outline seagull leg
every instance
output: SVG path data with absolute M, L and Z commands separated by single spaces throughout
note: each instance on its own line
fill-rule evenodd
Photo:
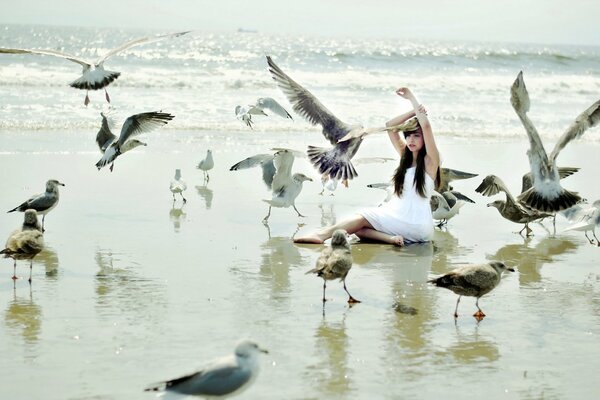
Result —
M 105 97 L 108 103 L 110 103 L 110 97 L 106 89 L 105 90 Z
M 460 296 L 458 297 L 455 309 L 454 316 L 455 319 L 459 317 L 458 316 L 457 311 L 460 300 L 462 296 L 458 295 Z
M 268 220 L 270 216 L 271 210 L 271 206 L 269 206 L 269 208 L 267 216 L 266 215 L 263 219 L 263 222 L 269 221 Z
M 114 165 L 114 161 L 113 164 L 112 162 L 109 168 L 110 172 L 113 172 Z
M 299 217 L 306 217 L 300 213 L 297 209 L 295 205 L 293 203 L 293 207 L 294 209 L 297 213 Z
M 361 303 L 362 302 L 352 297 L 350 293 L 348 291 L 346 287 L 346 284 L 344 279 L 343 283 L 343 287 L 346 292 L 349 296 L 348 303 L 353 304 L 357 303 Z
M 593 235 L 596 240 L 596 245 L 600 247 L 600 242 L 596 236 L 595 234 L 595 230 L 592 230 Z
M 44 223 L 45 219 L 45 215 L 43 215 L 42 220 L 42 232 L 45 232 Z
M 478 309 L 478 311 L 474 314 L 472 315 L 479 321 L 480 321 L 486 316 L 479 306 L 478 303 L 479 298 L 477 298 L 476 302 L 476 306 Z
M 324 281 L 323 288 L 323 296 L 322 300 L 324 304 L 327 301 L 325 296 L 326 286 L 326 281 L 324 278 L 323 283 Z
M 207 171 L 206 173 L 206 183 L 208 183 L 210 179 L 209 173 Z
M 187 201 L 183 195 L 181 191 L 180 194 L 183 200 L 183 203 L 186 203 Z
M 30 273 L 29 278 L 28 280 L 31 285 L 32 279 L 32 267 L 33 259 L 31 259 L 30 264 Z
M 89 97 L 89 93 L 90 92 L 86 91 L 86 96 L 84 100 L 84 105 L 87 106 L 88 106 L 88 105 L 90 101 Z
M 13 281 L 15 281 L 19 278 L 16 275 L 16 258 L 14 261 L 13 271 L 13 275 L 12 277 Z
M 584 234 L 586 238 L 589 242 L 591 244 L 595 244 L 593 239 L 589 238 L 588 233 L 587 235 L 587 231 L 584 231 Z

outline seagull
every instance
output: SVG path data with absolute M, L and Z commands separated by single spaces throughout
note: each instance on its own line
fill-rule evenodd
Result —
M 270 97 L 263 97 L 256 100 L 255 104 L 243 106 L 240 105 L 236 106 L 235 111 L 236 117 L 246 124 L 248 126 L 252 129 L 252 115 L 257 115 L 268 116 L 268 114 L 264 111 L 267 110 L 285 119 L 293 119 L 286 109 L 282 106 L 274 99 Z
M 351 296 L 346 287 L 345 279 L 352 266 L 352 260 L 351 247 L 348 241 L 348 236 L 346 230 L 338 229 L 333 233 L 331 241 L 331 246 L 323 249 L 316 263 L 316 267 L 305 274 L 315 274 L 323 279 L 323 304 L 326 300 L 325 294 L 326 288 L 326 280 L 340 279 L 343 283 L 343 287 L 349 297 L 348 303 L 361 303 Z
M 18 279 L 16 275 L 16 264 L 17 260 L 30 260 L 30 270 L 29 283 L 32 281 L 31 275 L 33 258 L 42 251 L 44 244 L 42 230 L 37 218 L 37 212 L 33 209 L 27 209 L 24 214 L 24 221 L 21 229 L 15 231 L 9 236 L 4 249 L 0 251 L 0 254 L 3 254 L 5 258 L 11 258 L 14 260 L 12 280 Z
M 319 194 L 319 195 L 323 195 L 325 191 L 326 190 L 330 192 L 330 196 L 334 196 L 334 192 L 336 189 L 338 185 L 338 180 L 336 179 L 331 179 L 328 174 L 323 174 L 321 177 L 322 190 Z
M 471 203 L 475 203 L 474 201 L 457 191 L 451 190 L 441 193 L 434 191 L 430 201 L 431 205 L 433 219 L 440 221 L 437 226 L 440 227 L 449 222 L 447 221 L 459 213 L 459 209 L 468 202 Z
M 457 268 L 446 274 L 428 281 L 438 287 L 443 287 L 448 289 L 459 295 L 453 317 L 458 318 L 457 309 L 462 296 L 468 296 L 477 297 L 476 306 L 478 310 L 473 316 L 479 320 L 486 316 L 478 305 L 479 298 L 491 291 L 500 283 L 502 272 L 507 271 L 515 272 L 513 268 L 507 267 L 503 262 L 493 261 L 486 264 L 479 264 L 465 265 Z
M 292 206 L 300 217 L 304 217 L 297 209 L 295 205 L 295 200 L 301 191 L 304 181 L 312 181 L 312 179 L 301 173 L 297 173 L 291 174 L 291 169 L 294 161 L 294 157 L 304 156 L 303 153 L 289 149 L 277 148 L 275 154 L 259 154 L 245 159 L 233 165 L 229 170 L 232 171 L 255 167 L 260 165 L 263 172 L 263 181 L 272 192 L 272 199 L 263 201 L 269 203 L 269 212 L 262 222 L 267 222 L 270 216 L 272 206 L 285 208 Z
M 466 172 L 461 171 L 448 168 L 441 168 L 441 181 L 442 185 L 439 189 L 439 192 L 441 193 L 454 189 L 449 185 L 450 181 L 467 179 L 478 176 L 478 174 Z
M 577 205 L 561 212 L 561 214 L 574 223 L 563 230 L 566 231 L 576 230 L 579 231 L 583 231 L 590 244 L 595 244 L 600 247 L 600 242 L 595 233 L 595 229 L 600 223 L 600 200 L 595 200 L 591 206 L 585 207 L 582 205 Z M 587 232 L 591 231 L 596 241 L 596 242 L 589 238 Z
M 521 194 L 518 198 L 529 207 L 545 212 L 554 212 L 566 209 L 578 203 L 582 199 L 577 193 L 568 191 L 562 188 L 559 181 L 559 173 L 556 164 L 556 159 L 561 150 L 572 140 L 581 137 L 586 130 L 596 125 L 600 120 L 600 99 L 579 115 L 563 134 L 554 147 L 550 155 L 547 154 L 537 131 L 527 114 L 530 106 L 530 99 L 523 78 L 522 70 L 517 77 L 511 88 L 511 103 L 526 131 L 531 145 L 527 152 L 529 159 L 531 171 L 533 178 L 533 187 Z
M 166 124 L 175 117 L 168 113 L 164 113 L 160 112 L 149 112 L 132 115 L 126 119 L 121 129 L 121 132 L 118 138 L 111 133 L 107 123 L 105 128 L 105 116 L 103 116 L 103 124 L 101 129 L 97 136 L 97 142 L 100 147 L 100 142 L 104 140 L 98 140 L 98 136 L 111 140 L 109 144 L 106 140 L 100 149 L 104 148 L 103 157 L 95 164 L 99 170 L 109 164 L 113 163 L 117 157 L 127 151 L 140 145 L 136 142 L 132 142 L 134 136 L 151 131 L 160 126 Z
M 294 110 L 314 125 L 321 125 L 323 135 L 329 140 L 333 147 L 327 149 L 308 145 L 308 155 L 310 160 L 320 174 L 327 174 L 333 179 L 350 180 L 358 175 L 351 161 L 362 142 L 362 137 L 357 137 L 341 142 L 337 142 L 355 129 L 363 129 L 359 126 L 351 126 L 341 121 L 334 115 L 311 93 L 293 80 L 278 67 L 268 55 L 267 58 L 269 70 L 276 83 L 292 104 Z
M 206 157 L 202 160 L 201 160 L 197 166 L 197 169 L 199 169 L 203 171 L 204 176 L 204 180 L 207 184 L 210 178 L 208 172 L 210 170 L 214 167 L 214 162 L 212 154 L 212 150 L 208 149 L 210 150 L 207 150 Z
M 104 155 L 107 149 L 116 139 L 116 137 L 111 131 L 110 125 L 113 123 L 110 121 L 105 113 L 101 112 L 102 122 L 101 127 L 97 134 L 96 138 L 96 142 L 102 154 Z M 147 144 L 136 139 L 129 139 L 121 148 L 121 154 L 122 154 L 139 146 L 147 146 Z M 112 173 L 114 166 L 114 160 L 110 165 L 109 169 Z
M 207 397 L 220 396 L 229 396 L 240 393 L 249 387 L 255 380 L 259 372 L 260 366 L 258 357 L 260 353 L 269 353 L 264 349 L 260 348 L 257 344 L 249 340 L 242 340 L 236 346 L 234 354 L 212 361 L 206 368 L 188 375 L 151 385 L 144 391 L 167 392 L 185 395 L 191 395 Z
M 104 62 L 110 57 L 120 52 L 132 47 L 165 39 L 178 37 L 189 33 L 190 31 L 171 33 L 157 36 L 140 38 L 127 42 L 116 48 L 110 50 L 96 61 L 88 61 L 66 53 L 50 49 L 45 50 L 35 49 L 0 48 L 0 53 L 9 54 L 35 54 L 55 56 L 69 60 L 81 65 L 83 69 L 80 77 L 69 84 L 73 88 L 89 91 L 94 90 L 105 89 L 105 97 L 108 103 L 110 103 L 110 98 L 105 88 L 119 77 L 121 73 L 104 69 Z M 87 107 L 89 103 L 89 97 L 87 91 L 84 103 Z
M 522 234 L 523 230 L 526 230 L 526 236 L 530 236 L 532 231 L 529 227 L 530 222 L 552 216 L 553 214 L 548 212 L 544 212 L 530 208 L 523 203 L 519 198 L 515 199 L 507 188 L 503 181 L 498 177 L 494 175 L 488 175 L 475 190 L 485 196 L 492 196 L 504 191 L 506 197 L 506 201 L 498 200 L 486 205 L 497 208 L 500 214 L 509 221 L 526 225 L 517 233 Z M 528 178 L 526 174 L 523 178 L 523 186 L 527 187 Z M 565 177 L 570 175 L 571 168 L 565 168 Z
M 42 227 L 41 231 L 45 232 L 44 225 L 45 215 L 57 206 L 59 199 L 59 186 L 66 186 L 57 180 L 51 179 L 46 182 L 46 190 L 44 193 L 35 195 L 30 198 L 18 206 L 8 211 L 8 213 L 16 211 L 24 212 L 28 209 L 33 209 L 43 216 L 42 219 Z
M 183 191 L 187 190 L 187 185 L 183 179 L 181 179 L 181 173 L 180 169 L 176 169 L 174 178 L 170 183 L 170 191 L 172 192 L 173 198 L 173 202 L 175 202 L 175 196 L 176 194 L 180 194 L 183 200 L 183 203 L 186 203 L 187 201 L 183 195 Z

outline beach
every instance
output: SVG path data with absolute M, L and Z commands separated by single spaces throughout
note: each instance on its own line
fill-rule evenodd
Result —
M 362 165 L 348 188 L 339 187 L 333 196 L 320 196 L 319 178 L 306 159 L 297 159 L 292 170 L 306 173 L 316 181 L 306 183 L 295 205 L 307 218 L 299 218 L 292 209 L 273 209 L 268 226 L 261 222 L 267 211 L 268 192 L 257 169 L 229 171 L 231 164 L 279 145 L 301 150 L 309 143 L 322 141 L 318 132 L 269 134 L 247 130 L 229 133 L 215 132 L 163 131 L 143 135 L 149 147 L 135 149 L 116 160 L 114 172 L 93 167 L 100 155 L 93 142 L 94 132 L 82 134 L 66 131 L 0 132 L 0 141 L 13 151 L 0 155 L 0 168 L 5 171 L 2 204 L 7 211 L 34 193 L 42 192 L 46 179 L 55 178 L 63 182 L 59 206 L 46 216 L 45 250 L 34 259 L 33 284 L 27 283 L 27 262 L 19 262 L 15 284 L 10 278 L 12 260 L 3 260 L 4 279 L 0 279 L 0 348 L 5 359 L 0 371 L 2 397 L 14 399 L 147 399 L 154 395 L 142 391 L 147 384 L 192 372 L 211 359 L 229 353 L 238 339 L 249 336 L 269 350 L 256 383 L 239 398 L 440 398 L 475 398 L 475 391 L 489 398 L 590 398 L 600 388 L 594 379 L 598 363 L 597 337 L 600 333 L 598 278 L 599 249 L 589 244 L 581 232 L 561 232 L 569 223 L 558 216 L 554 235 L 551 221 L 532 225 L 534 236 L 528 239 L 514 233 L 523 227 L 503 220 L 496 210 L 485 205 L 493 200 L 473 192 L 486 174 L 498 174 L 515 193 L 520 190 L 520 175 L 527 171 L 526 140 L 483 141 L 444 137 L 437 138 L 445 166 L 480 174 L 475 178 L 454 183 L 455 188 L 473 199 L 444 229 L 436 229 L 433 243 L 398 248 L 381 244 L 353 244 L 354 265 L 347 278 L 348 289 L 361 303 L 349 308 L 340 282 L 329 282 L 325 306 L 321 302 L 322 280 L 305 272 L 312 268 L 323 246 L 293 244 L 292 236 L 339 220 L 364 207 L 375 206 L 386 196 L 382 191 L 365 188 L 368 183 L 386 181 L 395 167 L 395 162 Z M 425 283 L 428 278 L 442 274 L 463 263 L 479 263 L 498 259 L 517 269 L 479 302 L 487 317 L 479 323 L 471 316 L 476 310 L 473 297 L 461 300 L 457 322 L 452 316 L 457 295 Z M 564 187 L 579 192 L 591 202 L 600 196 L 595 180 L 598 145 L 577 141 L 561 152 L 560 165 L 582 167 L 578 173 L 564 180 Z M 394 156 L 385 136 L 367 137 L 356 157 Z M 168 185 L 178 167 L 188 185 L 186 205 L 173 200 Z M 22 213 L 0 214 L 0 237 L 5 238 L 22 223 Z M 213 150 L 215 165 L 206 186 L 196 165 L 209 149 Z

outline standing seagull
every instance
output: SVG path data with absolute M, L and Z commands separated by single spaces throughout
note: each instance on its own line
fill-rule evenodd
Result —
M 320 174 L 328 174 L 331 179 L 348 180 L 352 179 L 358 175 L 351 161 L 363 140 L 362 136 L 352 138 L 341 142 L 337 142 L 352 131 L 363 128 L 359 126 L 351 126 L 341 121 L 334 115 L 311 93 L 293 80 L 278 67 L 268 55 L 267 58 L 269 70 L 276 83 L 292 104 L 295 111 L 314 125 L 321 125 L 323 135 L 329 140 L 333 147 L 327 149 L 308 145 L 307 155 Z
M 214 167 L 214 162 L 212 154 L 212 150 L 208 149 L 210 150 L 207 150 L 206 157 L 202 160 L 201 160 L 197 166 L 197 169 L 199 169 L 203 171 L 204 176 L 204 180 L 207 184 L 208 183 L 210 178 L 208 172 L 210 170 Z
M 101 145 L 104 149 L 103 156 L 95 165 L 99 170 L 109 164 L 112 164 L 118 156 L 131 149 L 140 145 L 133 142 L 132 138 L 140 134 L 154 130 L 156 128 L 166 124 L 175 117 L 169 113 L 157 112 L 148 112 L 133 115 L 127 118 L 122 126 L 120 135 L 117 139 L 111 132 L 112 138 L 111 142 Z M 99 132 L 98 135 L 108 138 L 108 134 Z M 104 121 L 105 117 L 103 115 L 103 127 L 100 131 L 104 131 Z M 111 133 L 107 123 L 106 128 Z M 100 142 L 97 136 L 97 142 Z
M 514 272 L 514 269 L 507 266 L 501 262 L 495 261 L 485 264 L 465 265 L 455 269 L 446 274 L 428 281 L 436 286 L 446 288 L 459 295 L 453 317 L 458 318 L 457 309 L 462 296 L 468 296 L 477 297 L 476 306 L 478 310 L 473 316 L 479 320 L 486 316 L 478 305 L 479 298 L 486 294 L 496 287 L 500 283 L 502 272 L 507 270 Z
M 96 136 L 96 142 L 102 154 L 104 155 L 109 146 L 116 140 L 116 136 L 111 132 L 110 125 L 107 115 L 101 112 L 102 122 L 101 127 Z M 136 139 L 130 139 L 125 142 L 120 151 L 122 154 L 139 146 L 147 146 L 147 144 Z M 112 173 L 114 166 L 114 160 L 110 165 L 109 169 Z
M 236 117 L 246 124 L 248 126 L 252 129 L 252 115 L 256 115 L 269 116 L 265 111 L 266 109 L 283 118 L 288 118 L 293 120 L 292 116 L 288 113 L 286 109 L 282 106 L 274 99 L 269 97 L 258 98 L 255 104 L 243 106 L 239 105 L 235 108 Z
M 175 202 L 175 194 L 180 194 L 183 200 L 183 203 L 186 203 L 187 201 L 183 195 L 183 191 L 187 190 L 187 185 L 183 179 L 181 179 L 181 173 L 180 169 L 176 169 L 174 178 L 170 183 L 170 191 L 172 192 L 173 198 L 173 202 Z
M 38 54 L 55 56 L 69 60 L 81 65 L 83 69 L 82 76 L 70 83 L 71 87 L 88 91 L 93 90 L 105 89 L 105 98 L 110 104 L 110 98 L 105 88 L 120 76 L 120 72 L 105 70 L 104 65 L 106 59 L 120 52 L 132 47 L 168 38 L 175 38 L 189 33 L 190 31 L 181 32 L 150 37 L 139 38 L 125 43 L 120 46 L 109 51 L 95 62 L 85 60 L 69 54 L 50 49 L 46 50 L 6 48 L 0 48 L 0 53 L 11 54 Z M 84 103 L 87 107 L 89 103 L 89 97 L 87 91 Z
M 257 344 L 249 340 L 243 340 L 238 343 L 233 354 L 213 361 L 204 369 L 194 373 L 147 387 L 144 391 L 159 391 L 170 392 L 185 395 L 190 395 L 210 397 L 217 396 L 230 396 L 241 393 L 253 383 L 259 372 L 260 366 L 258 357 L 260 353 L 269 353 L 264 349 L 260 348 Z
M 16 271 L 16 264 L 17 260 L 30 259 L 30 272 L 29 281 L 31 284 L 32 265 L 33 259 L 37 254 L 41 252 L 44 246 L 43 236 L 41 230 L 37 217 L 37 212 L 33 209 L 26 209 L 24 216 L 24 221 L 21 229 L 15 231 L 9 236 L 4 249 L 0 251 L 0 254 L 3 254 L 5 258 L 11 258 L 14 260 L 12 280 L 17 280 Z
M 323 304 L 326 300 L 325 294 L 326 288 L 326 280 L 340 279 L 343 283 L 343 288 L 349 296 L 348 303 L 361 303 L 351 296 L 347 289 L 345 280 L 347 275 L 351 268 L 353 263 L 350 244 L 348 240 L 346 231 L 339 229 L 333 233 L 331 241 L 331 247 L 326 247 L 321 253 L 316 263 L 316 267 L 305 274 L 313 273 L 322 278 L 323 278 Z
M 24 212 L 28 209 L 33 209 L 43 216 L 42 221 L 42 227 L 41 231 L 45 232 L 44 225 L 45 215 L 57 206 L 59 199 L 59 186 L 66 186 L 57 180 L 52 179 L 46 182 L 46 190 L 44 193 L 35 195 L 31 197 L 20 205 L 11 210 L 8 211 L 8 213 L 16 211 Z
M 441 228 L 443 225 L 448 223 L 448 220 L 452 218 L 458 214 L 461 207 L 467 203 L 476 203 L 466 196 L 459 192 L 454 190 L 449 190 L 441 193 L 434 191 L 433 195 L 430 200 L 432 212 L 432 216 L 434 220 L 438 220 L 439 222 L 437 226 Z
M 523 79 L 523 75 L 521 70 L 511 88 L 511 103 L 526 131 L 530 142 L 530 147 L 527 153 L 533 178 L 533 187 L 521 194 L 518 199 L 522 201 L 529 207 L 546 212 L 553 212 L 566 209 L 578 203 L 582 198 L 576 193 L 568 191 L 562 188 L 559 181 L 559 173 L 556 164 L 556 159 L 561 150 L 572 140 L 581 137 L 586 130 L 596 125 L 600 120 L 600 100 L 581 113 L 563 134 L 554 147 L 550 155 L 547 154 L 537 131 L 527 114 L 530 106 L 530 99 Z

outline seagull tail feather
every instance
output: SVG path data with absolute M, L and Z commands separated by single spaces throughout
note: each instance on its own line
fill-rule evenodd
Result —
M 356 171 L 350 160 L 338 159 L 335 154 L 335 148 L 328 149 L 312 146 L 308 146 L 307 154 L 314 167 L 322 174 L 327 174 L 331 179 L 346 180 L 350 180 L 358 176 Z
M 84 90 L 98 90 L 103 88 L 107 86 L 115 80 L 120 76 L 120 72 L 110 71 L 106 70 L 102 70 L 102 74 L 99 74 L 99 70 L 97 69 L 94 71 L 99 75 L 92 78 L 82 76 L 69 84 L 71 87 Z
M 567 209 L 580 202 L 582 198 L 575 192 L 573 192 L 563 189 L 558 196 L 552 199 L 545 197 L 540 193 L 535 191 L 535 187 L 532 187 L 518 196 L 518 200 L 524 203 L 527 207 L 544 212 L 556 212 Z

